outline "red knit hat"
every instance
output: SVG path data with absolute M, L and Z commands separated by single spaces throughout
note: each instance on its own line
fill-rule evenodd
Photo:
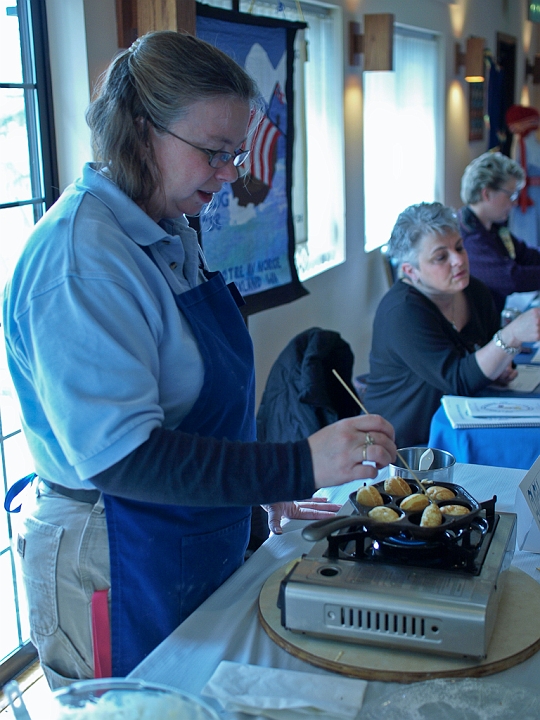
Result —
M 520 135 L 524 137 L 532 131 L 537 129 L 540 124 L 540 114 L 535 108 L 519 105 L 512 105 L 507 111 L 505 115 L 506 123 L 511 133 Z
M 538 128 L 540 124 L 540 114 L 535 108 L 519 105 L 512 105 L 507 111 L 505 115 L 505 119 L 510 132 L 519 136 L 520 148 L 520 158 L 522 167 L 527 177 L 527 173 L 526 150 L 524 140 L 527 135 Z M 528 177 L 526 183 L 520 193 L 519 204 L 522 212 L 525 212 L 528 207 L 534 204 L 527 194 Z

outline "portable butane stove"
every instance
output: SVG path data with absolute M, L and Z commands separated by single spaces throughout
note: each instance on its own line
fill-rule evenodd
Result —
M 455 489 L 457 503 L 467 506 L 471 513 L 458 519 L 445 518 L 439 528 L 421 528 L 415 515 L 405 515 L 396 523 L 372 523 L 365 508 L 358 506 L 354 492 L 335 521 L 311 524 L 304 529 L 304 536 L 316 542 L 312 550 L 300 560 L 282 581 L 278 600 L 282 625 L 289 631 L 350 642 L 440 654 L 485 658 L 496 619 L 499 600 L 515 548 L 516 514 L 494 512 L 496 498 L 479 504 L 462 487 L 447 483 L 437 483 Z M 385 496 L 385 500 L 400 510 L 394 498 Z

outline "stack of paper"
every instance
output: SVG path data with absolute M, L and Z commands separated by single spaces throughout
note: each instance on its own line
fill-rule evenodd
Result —
M 459 396 L 444 396 L 441 401 L 447 416 L 453 428 L 496 427 L 533 427 L 540 426 L 540 398 L 522 398 L 490 397 L 470 398 Z

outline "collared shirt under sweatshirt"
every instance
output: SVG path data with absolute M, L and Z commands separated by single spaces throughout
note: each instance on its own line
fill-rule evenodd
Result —
M 172 296 L 204 283 L 197 237 L 184 218 L 156 223 L 90 163 L 85 165 L 82 178 L 68 188 L 34 229 L 5 292 L 4 323 L 9 367 L 21 405 L 24 430 L 40 477 L 71 488 L 94 488 L 146 501 L 196 505 L 255 504 L 308 497 L 315 490 L 308 442 L 284 444 L 233 443 L 194 436 L 174 430 L 194 405 L 205 377 L 199 351 L 188 324 Z
M 500 315 L 504 307 L 507 296 L 517 292 L 528 292 L 540 290 L 540 251 L 513 236 L 505 225 L 494 223 L 489 230 L 482 224 L 474 212 L 467 206 L 459 210 L 460 230 L 469 259 L 471 273 L 485 283 L 491 290 L 497 311 Z M 502 238 L 501 233 L 505 234 L 513 247 L 513 258 Z

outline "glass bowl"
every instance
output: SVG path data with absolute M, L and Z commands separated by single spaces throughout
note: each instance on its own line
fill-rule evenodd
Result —
M 54 720 L 157 720 L 219 720 L 219 717 L 213 709 L 203 701 L 196 697 L 170 687 L 134 679 L 114 678 L 80 681 L 69 686 L 57 689 L 53 692 Z

